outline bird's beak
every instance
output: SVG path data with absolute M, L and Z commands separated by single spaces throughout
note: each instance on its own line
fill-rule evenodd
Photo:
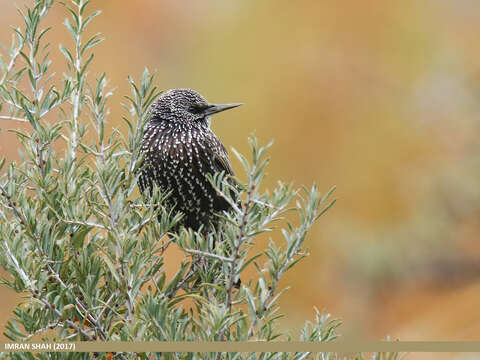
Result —
M 230 104 L 210 104 L 208 108 L 204 111 L 205 115 L 211 115 L 220 112 L 237 107 L 241 105 L 243 105 L 243 103 L 232 103 Z

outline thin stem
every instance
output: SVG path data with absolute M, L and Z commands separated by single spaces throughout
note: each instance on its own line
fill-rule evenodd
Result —
M 66 219 L 62 219 L 60 220 L 68 224 L 79 225 L 94 227 L 96 227 L 104 230 L 108 230 L 108 228 L 103 225 L 96 223 L 86 221 L 72 220 Z
M 9 116 L 2 115 L 4 116 L 0 116 L 0 119 L 9 120 L 11 120 L 23 122 L 28 122 L 28 120 L 24 118 L 21 118 Z
M 230 314 L 232 307 L 232 302 L 233 290 L 235 282 L 235 278 L 237 271 L 237 267 L 236 260 L 238 260 L 240 248 L 247 238 L 244 233 L 245 229 L 247 216 L 251 203 L 251 196 L 254 186 L 250 181 L 245 205 L 241 219 L 240 219 L 238 239 L 233 251 L 233 261 L 230 268 L 229 277 L 229 281 L 227 289 L 227 295 L 226 299 L 225 304 Z M 224 339 L 225 333 L 227 329 L 227 326 L 224 326 L 220 332 L 219 337 L 222 342 Z M 222 353 L 218 353 L 216 359 L 219 360 Z
M 47 324 L 46 326 L 36 330 L 32 333 L 23 339 L 23 341 L 28 341 L 33 337 L 43 332 L 47 331 L 56 327 L 65 327 L 65 326 L 62 322 L 58 321 L 56 322 Z
M 81 30 L 80 30 L 83 26 L 83 20 L 81 15 L 80 10 L 84 3 L 83 1 L 79 1 L 77 5 L 78 10 L 77 14 L 78 20 L 78 32 L 74 35 L 75 49 L 75 61 L 74 65 L 75 69 L 75 78 L 78 79 L 76 86 L 74 90 L 73 101 L 73 115 L 72 113 L 73 131 L 71 137 L 72 144 L 71 155 L 74 160 L 76 157 L 76 150 L 78 146 L 78 128 L 79 116 L 81 108 L 81 97 L 83 90 L 83 84 L 81 72 L 82 62 L 81 51 Z
M 229 311 L 231 311 L 232 305 L 232 297 L 235 280 L 235 276 L 237 271 L 237 265 L 235 260 L 238 260 L 240 248 L 243 244 L 247 238 L 244 233 L 246 224 L 246 219 L 251 203 L 251 192 L 253 191 L 252 184 L 247 192 L 247 197 L 245 205 L 239 226 L 239 232 L 237 244 L 235 246 L 233 252 L 233 257 L 234 261 L 230 269 L 229 277 L 229 281 L 227 291 L 226 305 Z M 223 330 L 222 333 L 223 336 Z
M 199 255 L 201 256 L 208 257 L 222 261 L 227 262 L 233 263 L 234 259 L 211 253 L 198 250 L 190 249 L 181 249 L 188 253 L 193 254 Z
M 188 274 L 178 283 L 176 287 L 168 292 L 165 296 L 170 299 L 172 299 L 180 288 L 194 275 L 195 271 L 193 268 L 193 264 L 192 264 Z

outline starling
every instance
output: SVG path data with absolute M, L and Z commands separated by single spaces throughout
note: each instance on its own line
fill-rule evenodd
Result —
M 214 215 L 230 208 L 228 202 L 218 194 L 207 179 L 207 174 L 214 174 L 222 171 L 229 175 L 234 175 L 225 147 L 219 139 L 210 128 L 211 115 L 241 105 L 241 103 L 223 104 L 211 104 L 197 92 L 190 89 L 174 89 L 163 92 L 151 107 L 151 117 L 144 130 L 143 141 L 141 149 L 145 163 L 139 178 L 139 186 L 142 193 L 150 195 L 155 183 L 161 190 L 172 193 L 167 199 L 167 206 L 182 212 L 184 216 L 179 225 L 198 231 L 202 225 L 204 230 L 218 224 L 218 217 Z

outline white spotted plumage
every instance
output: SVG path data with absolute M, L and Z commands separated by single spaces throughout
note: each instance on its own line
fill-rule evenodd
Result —
M 201 112 L 195 110 L 195 105 L 199 108 L 208 106 L 208 102 L 200 95 L 193 90 L 185 89 L 178 89 L 165 92 L 154 103 L 151 108 L 152 112 L 151 118 L 144 129 L 143 142 L 141 150 L 144 154 L 144 165 L 139 180 L 139 186 L 142 192 L 148 194 L 155 184 L 165 191 L 172 193 L 167 202 L 168 206 L 174 207 L 184 214 L 181 224 L 196 230 L 202 225 L 206 228 L 217 223 L 216 213 L 230 208 L 226 200 L 217 194 L 205 175 L 223 171 L 233 176 L 226 149 L 219 139 L 210 129 L 208 116 L 202 116 Z

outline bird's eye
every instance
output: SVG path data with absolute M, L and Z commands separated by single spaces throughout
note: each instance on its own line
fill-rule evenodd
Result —
M 200 103 L 195 103 L 189 108 L 190 112 L 194 113 L 198 113 L 196 114 L 203 112 L 207 107 L 207 105 Z

